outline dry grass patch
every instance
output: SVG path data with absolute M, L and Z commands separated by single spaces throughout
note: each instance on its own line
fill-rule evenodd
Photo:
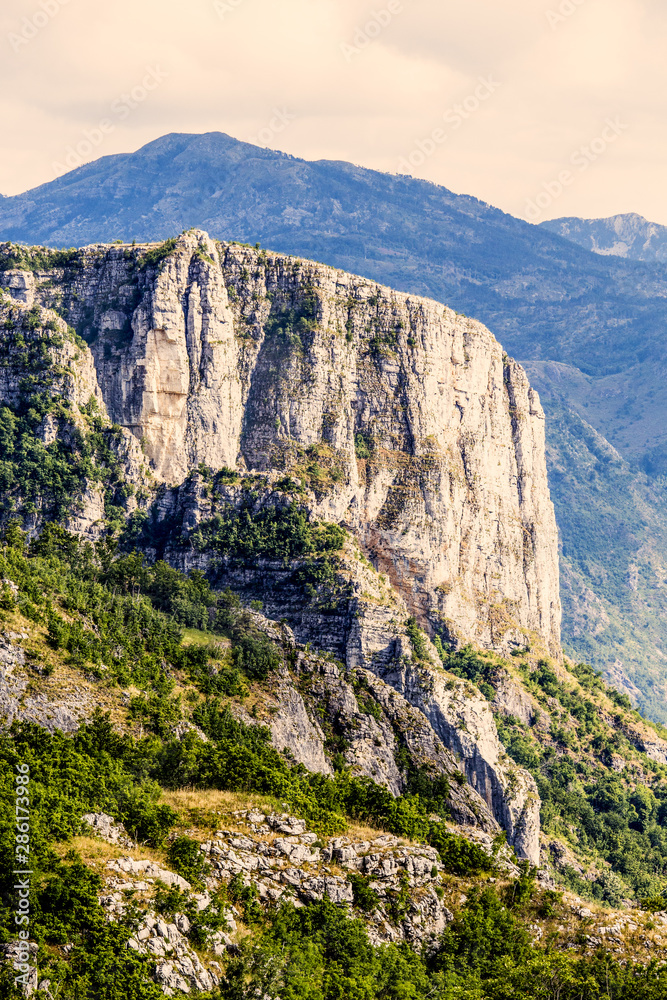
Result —
M 234 817 L 231 813 L 255 809 L 267 815 L 274 813 L 292 813 L 289 805 L 277 799 L 252 793 L 184 788 L 163 793 L 162 801 L 176 809 L 181 816 L 180 829 L 198 830 L 206 839 L 212 830 L 225 828 L 232 832 L 247 833 L 249 828 L 243 819 Z M 347 830 L 335 835 L 348 838 L 353 841 L 372 841 L 382 835 L 394 836 L 391 832 L 379 827 L 372 827 L 367 824 L 349 821 Z M 398 845 L 415 847 L 424 846 L 424 842 L 398 836 Z M 264 834 L 262 839 L 271 840 L 280 834 Z M 306 822 L 306 829 L 315 832 L 314 825 Z M 323 843 L 329 838 L 321 836 Z
M 25 618 L 17 611 L 1 613 L 0 630 L 27 634 L 27 638 L 15 640 L 16 644 L 23 648 L 28 662 L 25 668 L 16 671 L 17 676 L 23 675 L 29 683 L 25 693 L 32 697 L 39 695 L 54 703 L 69 701 L 90 709 L 83 715 L 92 715 L 93 708 L 98 707 L 110 713 L 112 724 L 119 729 L 125 728 L 126 712 L 120 700 L 120 692 L 111 679 L 107 683 L 103 675 L 102 680 L 88 679 L 86 670 L 73 667 L 64 661 L 63 654 L 49 647 L 46 628 Z M 31 669 L 33 663 L 39 670 Z
M 135 860 L 147 859 L 168 868 L 166 864 L 164 852 L 141 845 L 132 848 L 114 845 L 95 837 L 83 835 L 75 837 L 68 841 L 59 843 L 54 846 L 54 850 L 59 857 L 64 857 L 69 851 L 74 850 L 81 858 L 84 863 L 101 874 L 105 871 L 108 862 L 123 857 L 131 857 Z
M 184 788 L 164 792 L 163 800 L 177 810 L 207 810 L 225 813 L 249 809 L 256 807 L 262 811 L 273 811 L 275 804 L 272 800 L 252 793 L 237 792 L 214 790 L 205 790 L 190 788 Z
M 212 645 L 219 646 L 222 652 L 231 647 L 231 643 L 229 639 L 219 635 L 211 633 L 207 633 L 193 628 L 183 628 L 183 645 Z
M 234 812 L 256 809 L 266 814 L 290 811 L 277 800 L 251 793 L 211 790 L 185 789 L 163 792 L 162 801 L 176 809 L 180 815 L 179 829 L 195 830 L 205 839 L 209 838 L 212 830 L 224 828 L 232 832 L 247 833 L 249 828 L 245 822 L 230 815 Z
M 372 827 L 365 824 L 352 821 L 348 821 L 348 827 L 347 831 L 338 835 L 356 841 L 371 841 L 382 835 L 396 836 L 381 827 Z M 403 846 L 411 846 L 416 845 L 420 842 L 412 841 L 404 837 L 398 837 L 399 844 Z

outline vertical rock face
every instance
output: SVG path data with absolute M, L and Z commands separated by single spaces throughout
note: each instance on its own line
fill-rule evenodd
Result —
M 80 252 L 78 269 L 51 272 L 23 282 L 14 276 L 10 294 L 35 297 L 47 306 L 54 289 L 40 290 L 45 276 L 55 284 L 68 319 L 89 342 L 108 415 L 139 439 L 156 478 L 176 484 L 201 463 L 252 470 L 309 471 L 316 495 L 315 514 L 349 525 L 376 567 L 387 573 L 413 613 L 450 638 L 505 650 L 536 636 L 557 656 L 560 624 L 556 524 L 545 475 L 543 411 L 521 368 L 506 356 L 485 327 L 435 302 L 398 293 L 328 267 L 236 245 L 217 244 L 200 231 L 182 236 L 173 248 L 152 248 L 154 264 L 143 248 L 90 247 Z
M 518 855 L 535 864 L 539 863 L 539 815 L 540 801 L 536 785 L 532 777 L 507 758 L 499 739 L 489 704 L 473 687 L 449 678 L 441 672 L 421 669 L 404 659 L 393 671 L 384 673 L 384 681 L 399 691 L 409 703 L 420 709 L 444 744 L 462 760 L 469 783 L 482 799 L 505 830 Z
M 300 496 L 314 518 L 338 522 L 357 540 L 367 560 L 349 542 L 339 565 L 347 573 L 344 597 L 335 606 L 290 606 L 290 568 L 279 560 L 254 571 L 232 566 L 236 590 L 264 585 L 269 614 L 288 618 L 298 639 L 339 656 L 350 670 L 367 670 L 384 715 L 380 722 L 364 720 L 355 748 L 357 766 L 369 769 L 369 746 L 386 745 L 387 758 L 377 763 L 384 783 L 397 790 L 400 776 L 393 758 L 394 730 L 416 710 L 428 725 L 419 738 L 427 759 L 438 758 L 428 747 L 433 738 L 456 755 L 488 821 L 501 823 L 520 856 L 538 860 L 539 798 L 531 778 L 505 758 L 487 702 L 444 673 L 432 645 L 426 658 L 415 655 L 406 633 L 406 619 L 413 614 L 429 632 L 453 643 L 473 642 L 505 653 L 528 644 L 561 655 L 556 523 L 547 485 L 542 408 L 524 373 L 483 326 L 435 302 L 398 293 L 325 266 L 233 244 L 217 244 L 202 232 L 191 232 L 158 247 L 86 247 L 63 265 L 38 271 L 3 273 L 0 284 L 11 299 L 11 316 L 54 306 L 89 344 L 83 348 L 63 323 L 63 355 L 52 359 L 65 373 L 61 391 L 78 404 L 94 396 L 112 421 L 121 426 L 126 474 L 146 485 L 145 461 L 153 480 L 167 485 L 152 508 L 156 519 L 175 527 L 164 553 L 181 569 L 212 568 L 205 554 L 182 545 L 201 520 L 239 504 L 270 503 L 290 476 L 305 484 Z M 319 732 L 287 680 L 273 734 L 277 745 L 298 747 L 300 758 L 314 770 L 329 770 Z M 189 476 L 202 466 L 265 474 L 213 492 L 203 476 Z M 5 354 L 11 358 L 0 372 L 0 398 L 13 405 L 22 383 L 5 336 Z M 330 703 L 354 700 L 345 683 L 330 682 Z M 44 424 L 45 442 L 58 430 Z

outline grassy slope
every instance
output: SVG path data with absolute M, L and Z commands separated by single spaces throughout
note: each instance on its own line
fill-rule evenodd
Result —
M 592 663 L 617 685 L 625 688 L 644 713 L 661 722 L 667 722 L 665 674 L 667 666 L 667 504 L 660 488 L 642 473 L 632 469 L 588 424 L 557 400 L 544 400 L 547 411 L 547 446 L 551 494 L 556 508 L 562 546 L 561 563 L 564 647 L 574 656 Z

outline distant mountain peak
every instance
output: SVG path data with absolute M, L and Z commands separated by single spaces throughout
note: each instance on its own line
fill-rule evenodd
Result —
M 557 234 L 586 249 L 601 255 L 623 257 L 627 259 L 649 262 L 658 262 L 667 260 L 667 227 L 651 222 L 638 213 L 626 213 L 598 219 L 583 219 L 575 217 L 566 217 L 548 221 L 541 224 L 542 228 Z

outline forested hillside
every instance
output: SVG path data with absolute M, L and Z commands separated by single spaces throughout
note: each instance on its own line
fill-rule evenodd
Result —
M 659 998 L 667 984 L 667 732 L 646 720 L 590 666 L 563 658 L 558 641 L 557 541 L 546 479 L 543 413 L 525 375 L 483 327 L 444 308 L 317 265 L 189 233 L 160 245 L 95 247 L 64 254 L 31 250 L 4 273 L 0 382 L 0 756 L 0 939 L 3 994 L 15 1000 L 27 989 L 39 1000 L 156 1000 L 160 997 L 400 1000 L 499 1000 L 510 997 Z M 16 940 L 16 914 L 29 916 L 29 930 Z
M 661 957 L 667 847 L 667 744 L 589 669 L 580 664 L 571 674 L 528 655 L 511 663 L 467 650 L 442 656 L 444 668 L 491 700 L 508 754 L 535 774 L 542 799 L 543 849 L 540 872 L 514 863 L 501 838 L 451 824 L 451 779 L 428 780 L 403 750 L 408 788 L 399 798 L 344 765 L 335 725 L 325 743 L 332 774 L 312 773 L 272 747 L 268 728 L 281 670 L 307 680 L 310 672 L 285 632 L 278 642 L 258 611 L 244 611 L 230 592 L 216 595 L 199 576 L 185 577 L 162 564 L 147 568 L 135 554 L 109 556 L 108 546 L 82 545 L 60 528 L 50 527 L 30 546 L 16 525 L 7 527 L 2 548 L 3 704 L 19 716 L 0 744 L 3 761 L 3 871 L 12 872 L 14 772 L 20 763 L 30 766 L 33 935 L 39 946 L 39 979 L 46 996 L 160 997 L 160 987 L 191 969 L 191 995 L 303 997 L 468 997 L 551 996 L 556 985 L 562 996 L 659 997 L 666 987 Z M 134 947 L 153 914 L 184 939 L 166 958 Z M 264 851 L 261 871 L 247 863 L 260 846 L 271 845 L 278 825 L 286 826 L 292 859 L 274 875 Z M 64 734 L 54 727 L 54 711 L 73 688 L 88 719 Z M 82 816 L 104 813 L 125 826 L 117 843 L 95 838 Z M 355 684 L 359 718 L 381 718 L 382 710 L 358 671 Z M 12 937 L 11 874 L 3 885 L 2 926 L 6 941 Z M 154 869 L 124 865 L 120 881 L 109 866 L 127 855 L 152 862 Z M 511 684 L 523 721 L 502 702 Z M 424 936 L 435 909 L 443 935 Z M 385 856 L 394 860 L 378 872 L 364 862 Z

